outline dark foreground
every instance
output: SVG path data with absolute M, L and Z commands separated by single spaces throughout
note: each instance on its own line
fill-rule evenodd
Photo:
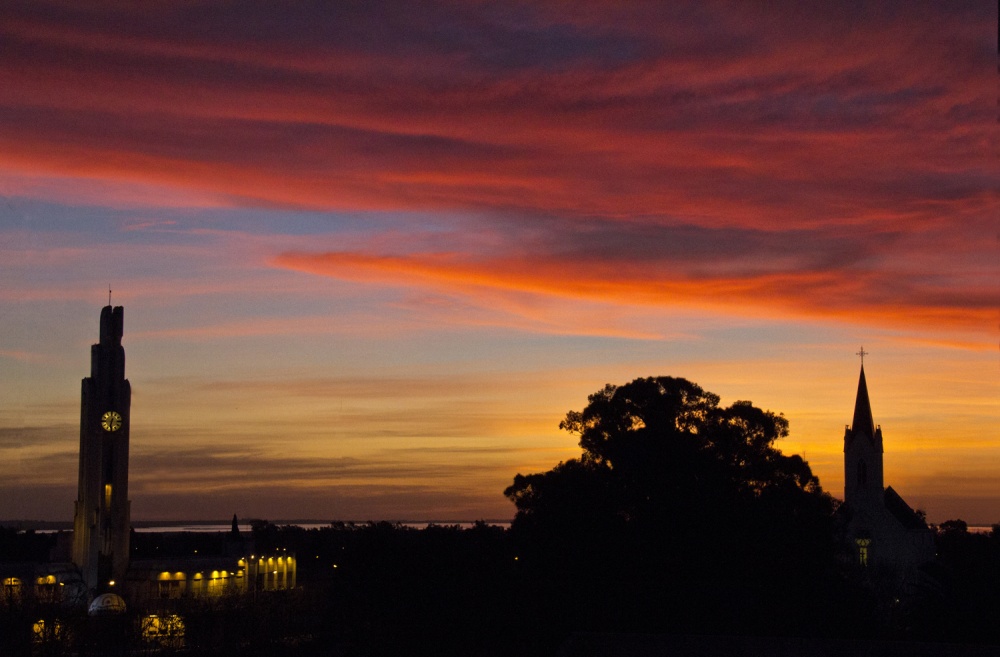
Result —
M 887 595 L 875 578 L 847 567 L 814 570 L 810 580 L 800 580 L 804 566 L 793 559 L 756 567 L 736 578 L 732 562 L 711 569 L 712 554 L 682 565 L 665 553 L 663 563 L 649 563 L 649 554 L 629 554 L 628 545 L 613 539 L 602 545 L 528 544 L 519 532 L 481 524 L 469 529 L 438 527 L 416 530 L 383 523 L 308 530 L 268 525 L 258 527 L 254 537 L 258 550 L 286 548 L 299 556 L 298 590 L 210 599 L 133 602 L 122 617 L 94 619 L 79 610 L 41 605 L 0 607 L 0 655 L 124 655 L 147 654 L 307 656 L 312 655 L 703 655 L 1000 655 L 1000 533 L 974 535 L 952 525 L 937 534 L 939 558 L 916 585 Z M 138 533 L 133 541 L 136 555 L 218 550 L 223 540 L 214 534 L 160 535 Z M 142 634 L 142 618 L 151 613 L 176 613 L 184 619 L 184 641 L 151 641 Z M 4 534 L 6 558 L 24 553 L 30 537 Z M 49 636 L 31 632 L 34 622 L 49 619 Z M 34 537 L 32 550 L 44 547 L 45 537 Z

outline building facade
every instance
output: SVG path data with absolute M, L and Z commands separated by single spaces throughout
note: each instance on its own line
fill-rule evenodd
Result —
M 197 558 L 178 558 L 158 560 L 144 559 L 133 562 L 124 588 L 126 599 L 146 602 L 200 598 L 208 598 L 292 589 L 296 587 L 297 563 L 294 553 L 282 552 L 274 554 L 262 555 L 253 554 L 237 558 L 221 556 Z

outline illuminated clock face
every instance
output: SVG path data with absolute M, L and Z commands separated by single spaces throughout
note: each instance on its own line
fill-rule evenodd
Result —
M 122 418 L 120 414 L 115 411 L 108 411 L 103 414 L 101 420 L 101 425 L 105 431 L 112 432 L 118 430 L 122 424 Z

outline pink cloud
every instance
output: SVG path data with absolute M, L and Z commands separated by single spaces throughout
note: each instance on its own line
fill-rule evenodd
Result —
M 27 364 L 43 364 L 55 362 L 57 359 L 50 354 L 45 354 L 20 350 L 0 350 L 0 359 L 8 359 Z

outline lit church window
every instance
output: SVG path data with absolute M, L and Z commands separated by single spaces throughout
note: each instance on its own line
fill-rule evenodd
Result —
M 869 550 L 871 543 L 871 539 L 864 538 L 855 539 L 858 547 L 859 560 L 859 564 L 867 567 L 869 558 Z

